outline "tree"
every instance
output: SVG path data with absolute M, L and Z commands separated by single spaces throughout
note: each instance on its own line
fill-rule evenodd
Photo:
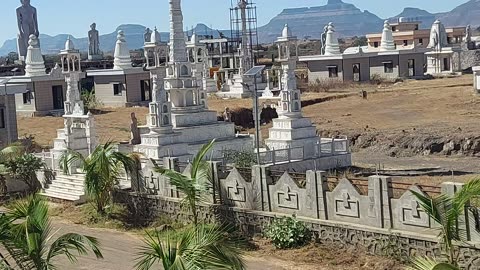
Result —
M 221 269 L 240 270 L 245 269 L 245 265 L 242 259 L 242 252 L 236 240 L 229 237 L 225 230 L 218 226 L 198 225 L 179 233 L 169 232 L 162 236 L 157 230 L 153 233 L 148 233 L 144 241 L 144 245 L 141 250 L 138 257 L 136 266 L 137 270 L 150 270 L 156 263 L 161 263 L 164 270 L 192 270 L 215 269 Z
M 204 159 L 207 154 L 212 148 L 216 140 L 212 140 L 211 142 L 203 146 L 194 159 L 191 168 L 190 175 L 187 176 L 173 170 L 165 169 L 156 165 L 155 166 L 155 171 L 170 178 L 170 184 L 174 186 L 185 195 L 182 201 L 182 207 L 193 215 L 193 222 L 195 226 L 198 224 L 198 204 L 202 201 L 203 197 L 207 192 L 211 182 L 210 175 L 210 168 L 208 163 Z
M 463 231 L 459 230 L 459 224 L 461 224 L 461 218 L 472 199 L 476 198 L 480 193 L 480 178 L 472 180 L 463 186 L 463 188 L 452 196 L 444 194 L 434 198 L 412 191 L 414 195 L 420 202 L 421 207 L 434 221 L 440 225 L 440 231 L 438 236 L 442 246 L 443 251 L 447 257 L 447 261 L 450 268 L 441 263 L 433 264 L 431 259 L 417 259 L 417 260 L 413 269 L 419 270 L 428 269 L 457 269 L 456 249 L 453 243 L 455 241 L 464 241 L 466 238 Z M 425 266 L 432 266 L 435 268 L 425 268 Z
M 77 255 L 87 255 L 89 250 L 94 253 L 97 259 L 103 258 L 97 239 L 91 237 L 73 233 L 67 233 L 53 240 L 54 236 L 51 232 L 52 228 L 48 213 L 48 203 L 38 195 L 33 195 L 26 200 L 17 202 L 9 209 L 6 215 L 0 217 L 0 242 L 10 254 L 6 258 L 11 258 L 23 269 L 28 269 L 45 270 L 56 269 L 55 263 L 55 259 L 61 256 L 67 257 L 72 264 L 77 261 Z M 4 267 L 9 269 L 8 264 Z
M 127 175 L 137 174 L 140 162 L 140 158 L 138 154 L 134 153 L 128 155 L 117 151 L 115 146 L 112 142 L 108 142 L 104 145 L 99 145 L 90 156 L 86 157 L 79 153 L 70 150 L 63 154 L 60 160 L 60 166 L 65 174 L 70 174 L 69 167 L 74 164 L 79 164 L 82 170 L 85 174 L 85 189 L 86 193 L 94 202 L 97 212 L 102 215 L 106 214 L 106 207 L 112 202 L 112 193 L 120 178 L 125 171 Z

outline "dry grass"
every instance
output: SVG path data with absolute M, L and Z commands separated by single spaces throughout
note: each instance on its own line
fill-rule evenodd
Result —
M 330 244 L 328 245 L 312 244 L 302 248 L 289 250 L 281 250 L 275 249 L 271 243 L 263 239 L 255 239 L 254 242 L 258 248 L 254 251 L 247 254 L 259 258 L 268 258 L 269 261 L 277 261 L 282 262 L 283 269 L 298 270 L 341 270 L 345 269 L 360 270 L 398 270 L 403 269 L 406 267 L 393 259 L 383 257 L 367 255 L 364 250 L 352 248 L 347 249 Z

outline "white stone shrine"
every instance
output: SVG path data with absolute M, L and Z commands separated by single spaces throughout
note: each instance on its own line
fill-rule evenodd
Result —
M 32 34 L 29 38 L 28 44 L 29 44 L 27 51 L 25 62 L 26 66 L 25 67 L 25 75 L 29 77 L 36 76 L 41 76 L 46 75 L 46 70 L 44 60 L 41 51 L 39 40 L 36 36 Z
M 384 23 L 384 28 L 382 34 L 381 42 L 381 46 L 380 51 L 392 51 L 396 50 L 395 42 L 394 41 L 392 29 L 388 20 L 387 19 Z
M 287 24 L 286 24 L 281 36 L 276 41 L 279 51 L 279 62 L 281 62 L 282 70 L 280 100 L 277 109 L 279 118 L 273 120 L 273 126 L 269 131 L 269 138 L 264 141 L 269 150 L 276 150 L 297 148 L 292 151 L 292 155 L 301 158 L 311 158 L 315 156 L 319 139 L 316 135 L 316 128 L 312 124 L 310 119 L 302 116 L 301 99 L 301 93 L 297 86 L 295 72 L 298 56 L 298 49 L 297 38 L 292 35 Z M 331 39 L 332 25 L 329 29 Z M 329 37 L 327 36 L 327 52 L 328 46 Z
M 335 28 L 332 22 L 330 22 L 327 27 L 328 30 L 326 36 L 325 54 L 323 55 L 337 55 L 341 54 L 338 39 L 337 33 L 335 32 Z
M 132 63 L 128 46 L 125 36 L 124 31 L 120 30 L 117 34 L 117 38 L 114 55 L 114 69 L 131 69 L 132 67 Z
M 447 34 L 444 26 L 440 20 L 436 20 L 433 24 L 431 29 L 429 45 L 426 47 L 432 50 L 424 54 L 427 56 L 427 74 L 435 75 L 448 74 L 454 73 L 461 65 L 461 53 L 460 49 L 454 48 L 448 44 Z M 459 63 L 454 63 L 454 57 L 453 57 L 456 52 L 458 55 L 457 59 Z

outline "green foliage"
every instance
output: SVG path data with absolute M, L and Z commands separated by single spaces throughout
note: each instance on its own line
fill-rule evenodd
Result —
M 95 148 L 92 154 L 87 157 L 82 156 L 79 152 L 68 151 L 61 156 L 60 161 L 60 166 L 66 175 L 70 172 L 71 165 L 80 164 L 82 171 L 85 172 L 85 189 L 87 194 L 94 202 L 98 213 L 102 215 L 107 215 L 106 208 L 111 204 L 112 198 L 112 191 L 125 171 L 127 175 L 138 174 L 140 159 L 139 155 L 135 153 L 127 155 L 117 151 L 115 146 L 112 142 L 108 142 Z
M 10 207 L 6 215 L 0 217 L 0 244 L 4 246 L 9 253 L 9 257 L 24 269 L 45 270 L 56 269 L 55 262 L 58 256 L 65 256 L 73 263 L 77 262 L 76 255 L 85 255 L 91 250 L 97 258 L 103 258 L 99 246 L 97 239 L 91 237 L 78 234 L 70 233 L 57 237 L 52 234 L 52 228 L 49 216 L 49 210 L 48 203 L 39 196 L 35 195 L 23 201 L 18 201 Z
M 257 163 L 256 156 L 254 152 L 253 151 L 243 150 L 240 151 L 228 149 L 223 151 L 223 156 L 225 161 L 229 163 L 234 163 L 236 168 L 249 168 L 253 165 Z
M 266 228 L 265 236 L 270 239 L 276 248 L 281 249 L 288 249 L 301 247 L 307 244 L 311 241 L 311 233 L 304 223 L 298 220 L 294 217 L 285 217 L 281 218 L 275 218 L 273 222 Z
M 467 239 L 464 231 L 459 230 L 459 224 L 461 224 L 461 218 L 464 214 L 466 207 L 470 205 L 471 200 L 477 198 L 480 193 L 480 178 L 477 178 L 470 181 L 463 186 L 461 190 L 457 192 L 452 196 L 444 194 L 434 198 L 412 191 L 414 195 L 420 202 L 421 207 L 434 221 L 440 225 L 439 230 L 439 238 L 443 247 L 443 251 L 447 257 L 448 263 L 457 266 L 457 257 L 458 252 L 455 251 L 454 241 L 464 241 Z
M 82 89 L 81 93 L 81 97 L 84 104 L 86 110 L 94 110 L 100 108 L 103 104 L 96 98 L 95 93 L 94 91 L 88 91 L 84 89 Z
M 203 146 L 194 159 L 191 165 L 190 175 L 185 175 L 179 172 L 173 170 L 165 169 L 156 165 L 155 166 L 155 171 L 168 177 L 171 185 L 176 186 L 177 190 L 181 192 L 185 195 L 182 201 L 182 207 L 192 215 L 194 225 L 198 225 L 198 204 L 205 199 L 203 198 L 207 193 L 211 184 L 211 171 L 208 162 L 204 159 L 213 147 L 215 140 L 212 140 L 211 142 Z
M 139 252 L 137 260 L 136 269 L 141 270 L 158 269 L 157 264 L 161 263 L 164 270 L 192 270 L 215 269 L 221 269 L 242 270 L 246 268 L 242 258 L 242 252 L 240 243 L 237 239 L 230 237 L 227 231 L 219 226 L 211 226 L 202 224 L 188 228 L 180 232 L 168 231 L 163 234 L 157 231 L 153 233 L 148 233 L 144 241 L 144 245 Z
M 41 184 L 38 180 L 36 176 L 36 172 L 44 168 L 44 164 L 42 160 L 32 154 L 24 154 L 20 156 L 12 159 L 8 159 L 4 164 L 10 174 L 16 178 L 26 183 L 31 191 L 35 192 L 41 189 Z
M 412 267 L 407 268 L 407 270 L 459 270 L 461 269 L 456 267 L 450 264 L 436 262 L 436 261 L 429 258 L 417 258 L 413 263 Z
M 365 36 L 357 37 L 357 36 L 353 38 L 353 41 L 351 47 L 366 46 L 368 45 L 368 40 Z

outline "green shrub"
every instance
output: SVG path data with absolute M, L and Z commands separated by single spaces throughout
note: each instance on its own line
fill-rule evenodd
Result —
M 294 217 L 285 217 L 281 218 L 275 218 L 273 222 L 266 228 L 265 235 L 268 239 L 270 239 L 275 247 L 279 249 L 286 249 L 297 248 L 303 246 L 307 244 L 311 241 L 311 233 L 304 223 L 298 220 Z
M 234 163 L 236 168 L 249 168 L 253 165 L 257 163 L 255 154 L 253 151 L 245 150 L 241 150 L 241 151 L 226 149 L 227 150 L 223 150 L 223 155 L 224 161 L 230 163 Z

